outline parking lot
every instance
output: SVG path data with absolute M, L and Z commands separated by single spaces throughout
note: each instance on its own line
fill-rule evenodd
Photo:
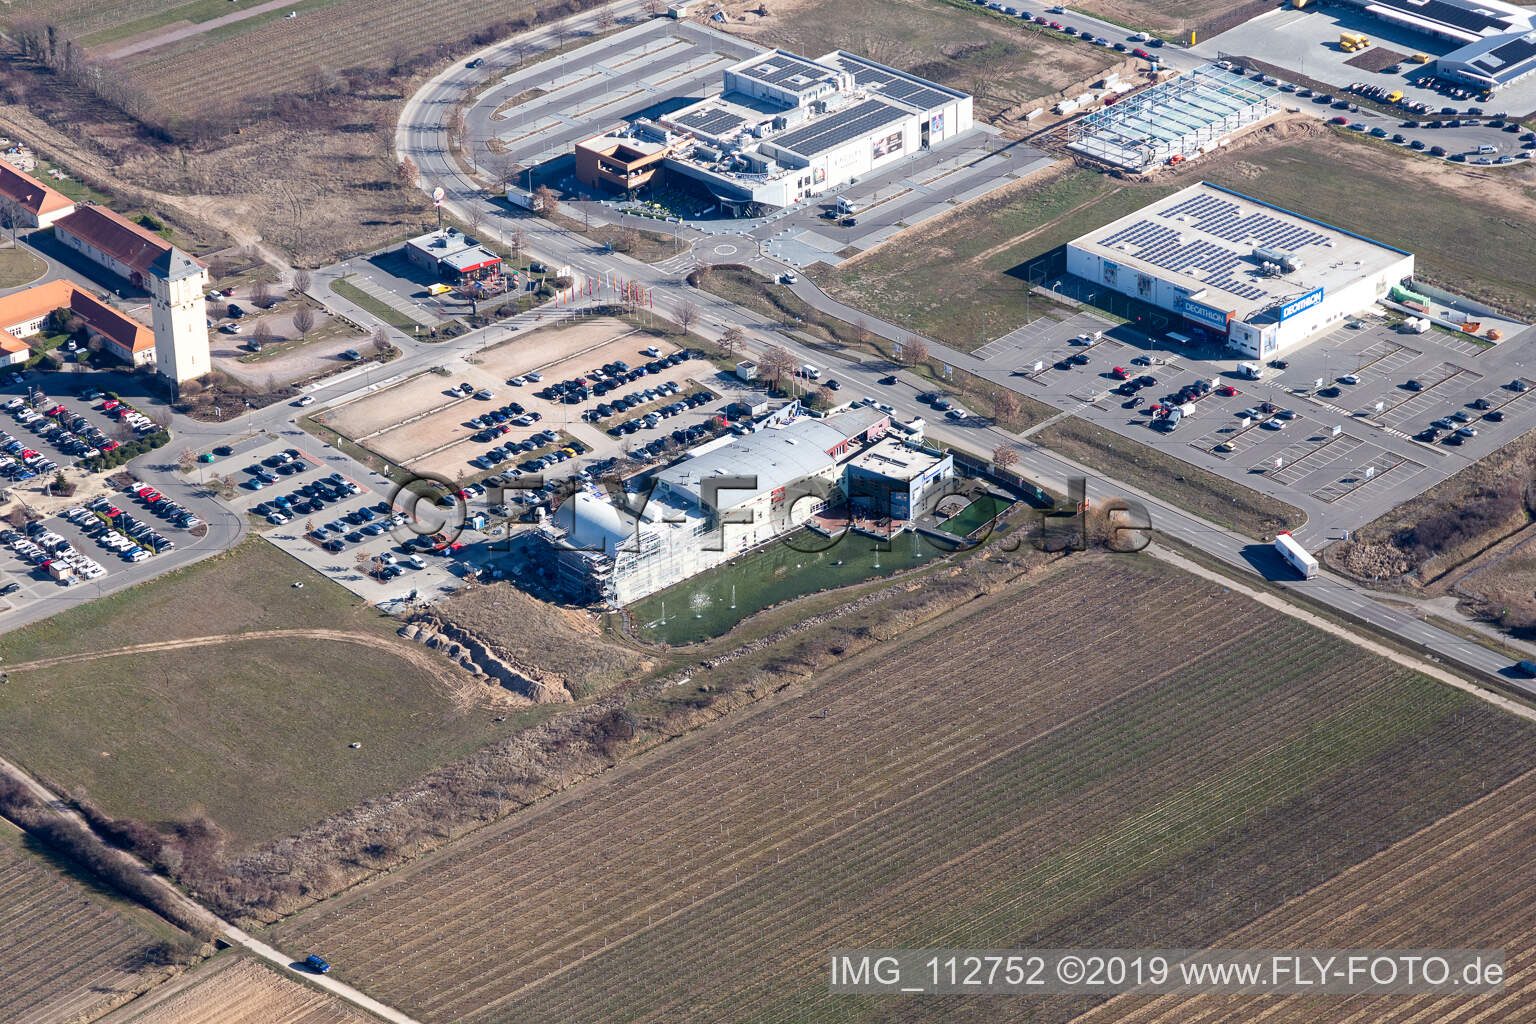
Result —
M 1314 511 L 1308 530 L 1357 527 L 1385 508 L 1423 490 L 1536 425 L 1536 374 L 1526 374 L 1524 348 L 1533 335 L 1530 329 L 1495 346 L 1446 332 L 1404 333 L 1387 321 L 1366 316 L 1345 324 L 1287 356 L 1284 367 L 1265 366 L 1258 381 L 1239 373 L 1237 360 L 1210 349 L 1190 351 L 1082 311 L 1060 322 L 1042 318 L 975 351 L 986 364 L 985 377 L 1260 491 Z M 1190 413 L 1171 431 L 1150 411 L 1156 405 L 1189 407 Z M 1178 392 L 1197 383 L 1209 390 L 1186 401 Z
M 417 474 L 450 480 L 482 478 L 493 472 L 532 471 L 524 464 L 547 455 L 559 460 L 566 450 L 595 458 L 609 457 L 699 424 L 721 411 L 723 387 L 715 364 L 616 320 L 598 319 L 534 332 L 475 354 L 449 376 L 428 372 L 324 412 L 318 420 L 362 446 Z
M 414 503 L 407 498 L 395 498 L 394 487 L 333 452 L 324 457 L 307 449 L 271 439 L 243 445 L 219 462 L 218 471 L 239 481 L 238 495 L 228 503 L 239 512 L 249 515 L 268 541 L 372 602 L 400 599 L 416 589 L 423 596 L 458 587 L 450 566 L 457 553 L 432 551 L 410 524 Z M 256 468 L 264 469 L 274 480 L 255 490 L 247 481 L 258 480 Z M 424 507 L 416 521 L 447 527 L 447 519 L 430 519 Z M 458 539 L 467 544 L 481 538 L 472 534 Z
M 1420 84 L 1430 65 L 1403 61 L 1395 73 L 1373 72 L 1347 62 L 1354 56 L 1338 46 L 1341 32 L 1361 33 L 1374 42 L 1370 50 L 1386 49 L 1406 58 L 1420 52 L 1431 57 L 1441 56 L 1461 44 L 1399 28 L 1345 5 L 1313 6 L 1301 11 L 1286 7 L 1262 15 L 1198 44 L 1193 51 L 1213 59 L 1225 53 L 1263 60 L 1340 88 L 1358 81 L 1402 90 L 1408 100 L 1427 103 L 1436 110 L 1450 103 L 1465 111 L 1469 103 L 1452 99 Z M 1502 88 L 1492 102 L 1495 108 L 1517 114 L 1536 109 L 1536 82 L 1529 79 Z

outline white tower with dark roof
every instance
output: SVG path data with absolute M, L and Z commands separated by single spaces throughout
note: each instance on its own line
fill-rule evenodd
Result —
M 205 293 L 209 278 L 207 268 L 173 245 L 151 265 L 145 277 L 152 299 L 152 319 L 158 372 L 178 384 L 207 374 L 212 369 L 208 336 Z

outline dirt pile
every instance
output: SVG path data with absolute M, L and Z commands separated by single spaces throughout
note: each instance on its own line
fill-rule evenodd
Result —
M 478 636 L 466 630 L 444 622 L 431 615 L 424 615 L 406 624 L 398 631 L 401 637 L 424 645 L 440 653 L 470 673 L 505 688 L 535 704 L 573 702 L 572 694 L 561 677 L 536 669 L 516 666 L 498 654 Z
M 1334 562 L 1340 568 L 1359 579 L 1395 579 L 1414 569 L 1413 562 L 1406 553 L 1390 543 L 1382 542 L 1348 542 L 1341 546 Z

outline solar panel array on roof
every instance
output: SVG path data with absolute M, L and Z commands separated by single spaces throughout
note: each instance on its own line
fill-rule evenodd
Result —
M 1101 240 L 1099 244 L 1116 249 L 1158 267 L 1195 278 L 1205 285 L 1251 300 L 1261 299 L 1268 294 L 1267 290 L 1234 278 L 1234 271 L 1244 263 L 1242 255 L 1233 250 L 1201 239 L 1184 240 L 1176 230 L 1142 218 Z
M 739 74 L 773 86 L 792 88 L 800 88 L 817 82 L 830 80 L 834 75 L 829 69 L 818 64 L 782 53 L 775 53 L 769 55 L 759 62 L 737 70 Z
M 954 97 L 931 87 L 839 53 L 832 58 L 840 69 L 854 74 L 856 86 L 870 90 L 923 111 L 931 110 L 953 101 Z
M 849 108 L 826 115 L 803 127 L 772 138 L 774 145 L 807 158 L 877 129 L 882 125 L 894 123 L 910 115 L 905 111 L 876 100 L 867 100 Z
M 734 130 L 746 123 L 744 118 L 732 112 L 716 108 L 703 108 L 680 115 L 674 120 L 679 124 L 707 134 L 718 136 Z
M 1479 34 L 1491 31 L 1505 31 L 1518 22 L 1511 13 L 1465 3 L 1457 3 L 1450 0 L 1372 0 L 1376 5 L 1400 12 L 1404 14 L 1437 22 Z
M 1536 33 L 1531 33 L 1505 43 L 1469 62 L 1492 76 L 1501 83 L 1521 76 L 1531 70 L 1530 64 L 1536 56 Z
M 1196 194 L 1160 212 L 1160 216 L 1169 219 L 1186 219 L 1199 231 L 1237 243 L 1293 252 L 1306 245 L 1324 245 L 1328 240 L 1328 236 L 1264 213 L 1243 214 L 1237 204 L 1228 200 L 1205 194 Z

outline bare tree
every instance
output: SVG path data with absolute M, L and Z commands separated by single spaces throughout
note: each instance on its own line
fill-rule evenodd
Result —
M 308 270 L 300 268 L 296 270 L 293 276 L 293 290 L 299 292 L 306 292 L 310 288 L 312 281 L 311 275 Z
M 659 16 L 664 8 L 661 0 L 645 0 L 644 9 L 648 16 L 653 18 Z
M 513 254 L 514 262 L 520 262 L 521 251 L 526 247 L 526 234 L 522 228 L 514 228 L 507 234 L 507 240 Z
M 677 307 L 676 314 L 676 320 L 683 333 L 689 332 L 693 325 L 697 323 L 700 313 L 698 305 L 691 300 L 686 300 Z
M 308 306 L 302 306 L 293 314 L 292 320 L 295 330 L 301 338 L 306 335 L 313 329 L 315 322 L 315 312 Z
M 401 184 L 411 188 L 415 185 L 419 177 L 419 171 L 417 165 L 408 155 L 401 158 L 397 166 L 397 177 Z
M 999 444 L 992 453 L 992 463 L 1000 470 L 1007 470 L 1019 461 L 1019 452 L 1011 446 L 1006 444 Z
M 273 303 L 272 289 L 266 281 L 257 281 L 253 286 L 251 296 L 253 304 L 263 309 L 269 308 Z
M 253 333 L 252 339 L 255 345 L 264 347 L 272 342 L 274 337 L 273 331 L 267 323 L 263 322 L 258 324 Z
M 478 235 L 484 222 L 484 215 L 482 210 L 476 206 L 472 206 L 468 209 L 467 216 L 467 225 L 472 235 Z
M 16 246 L 17 238 L 17 231 L 23 225 L 24 209 L 12 197 L 0 197 L 0 225 L 10 230 L 12 246 Z
M 185 473 L 189 473 L 197 464 L 197 452 L 192 448 L 188 447 L 183 449 L 178 455 L 177 464 L 179 469 Z
M 901 360 L 908 365 L 916 366 L 928 360 L 930 354 L 926 344 L 921 338 L 909 335 L 901 341 Z
M 758 376 L 769 381 L 772 386 L 777 387 L 785 380 L 792 376 L 795 368 L 794 356 L 781 345 L 773 345 L 765 349 L 758 362 Z
M 597 19 L 597 26 L 600 31 L 607 32 L 613 28 L 615 19 L 611 11 L 605 8 L 599 12 Z
M 374 351 L 381 356 L 386 355 L 392 347 L 387 332 L 384 327 L 380 326 L 374 330 L 371 337 Z
M 810 395 L 810 402 L 814 408 L 822 410 L 828 409 L 836 403 L 836 393 L 826 386 L 819 386 Z
M 745 333 L 739 326 L 731 325 L 722 332 L 718 343 L 723 352 L 727 355 L 732 355 L 739 349 L 745 338 Z
M 998 421 L 1011 422 L 1017 418 L 1020 410 L 1020 405 L 1017 397 L 1013 391 L 1005 389 L 995 394 L 993 402 L 994 419 Z
M 540 185 L 533 192 L 536 207 L 541 216 L 552 217 L 557 211 L 559 195 L 554 189 L 547 185 Z

